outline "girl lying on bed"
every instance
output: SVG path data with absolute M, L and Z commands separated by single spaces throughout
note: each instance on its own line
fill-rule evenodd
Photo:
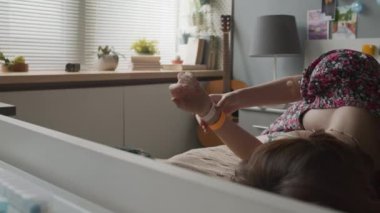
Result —
M 196 80 L 188 73 L 179 73 L 177 82 L 169 87 L 173 102 L 181 109 L 196 114 L 208 128 L 216 134 L 242 161 L 236 179 L 240 182 L 250 186 L 287 196 L 349 212 L 380 212 L 380 204 L 374 187 L 373 176 L 380 167 L 380 81 L 380 65 L 375 59 L 362 53 L 351 50 L 335 50 L 324 54 L 317 59 L 304 71 L 302 76 L 288 77 L 258 86 L 239 90 L 224 94 L 208 96 Z M 255 138 L 232 121 L 225 118 L 227 114 L 244 107 L 286 103 L 295 102 L 260 136 Z

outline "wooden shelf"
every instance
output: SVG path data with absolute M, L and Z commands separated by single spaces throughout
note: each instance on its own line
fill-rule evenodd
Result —
M 106 71 L 89 71 L 75 72 L 53 71 L 52 72 L 46 71 L 31 71 L 22 73 L 12 72 L 4 72 L 0 73 L 0 91 L 34 90 L 47 89 L 73 88 L 92 87 L 118 86 L 125 85 L 157 84 L 158 83 L 171 83 L 176 81 L 178 72 L 176 71 L 136 71 L 128 72 Z M 200 80 L 210 80 L 221 79 L 223 75 L 222 71 L 218 70 L 195 70 L 190 72 Z

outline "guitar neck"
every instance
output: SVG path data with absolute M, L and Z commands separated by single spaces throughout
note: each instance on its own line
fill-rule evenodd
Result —
M 230 87 L 232 75 L 231 70 L 230 53 L 230 49 L 229 32 L 223 32 L 223 74 L 223 92 L 229 92 L 231 89 L 231 87 Z

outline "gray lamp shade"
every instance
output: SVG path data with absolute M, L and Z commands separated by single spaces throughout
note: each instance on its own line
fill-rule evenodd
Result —
M 278 56 L 280 57 L 293 56 L 297 54 L 300 54 L 301 50 L 296 26 L 295 17 L 290 15 L 267 15 L 258 17 L 256 29 L 254 30 L 254 34 L 253 41 L 249 55 L 253 57 L 259 57 Z

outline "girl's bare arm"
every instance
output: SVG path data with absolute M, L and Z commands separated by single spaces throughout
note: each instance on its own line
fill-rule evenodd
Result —
M 256 86 L 242 89 L 235 91 L 240 102 L 240 107 L 258 106 L 265 105 L 269 105 L 287 103 L 299 100 L 301 99 L 300 86 L 299 82 L 302 76 L 300 75 L 294 76 L 286 77 L 273 81 Z
M 271 105 L 287 103 L 299 100 L 301 99 L 300 88 L 300 80 L 302 76 L 298 75 L 299 76 L 294 76 L 286 77 L 273 81 L 256 86 L 245 88 L 222 94 L 211 94 L 210 96 L 220 109 L 229 114 L 239 109 L 247 107 L 256 106 Z
M 172 100 L 180 109 L 197 114 L 201 117 L 205 117 L 213 106 L 212 101 L 193 76 L 189 73 L 180 73 L 178 76 L 178 83 L 170 85 L 169 89 L 172 96 Z M 249 159 L 253 150 L 262 143 L 255 137 L 243 129 L 231 120 L 227 119 L 216 129 L 214 129 L 215 134 L 238 156 L 242 159 L 245 160 Z M 221 110 L 216 110 L 215 114 L 207 121 L 210 126 L 216 123 L 220 120 L 222 114 Z

